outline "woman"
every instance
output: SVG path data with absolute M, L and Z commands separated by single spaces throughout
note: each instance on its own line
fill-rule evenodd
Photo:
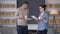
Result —
M 48 13 L 45 12 L 46 6 L 47 5 L 40 5 L 39 8 L 39 13 L 40 11 L 38 18 L 35 17 L 35 19 L 38 23 L 38 29 L 37 34 L 47 34 L 48 26 L 48 22 L 49 18 Z

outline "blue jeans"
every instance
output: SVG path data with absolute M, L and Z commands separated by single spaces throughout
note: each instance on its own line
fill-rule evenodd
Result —
M 47 29 L 43 29 L 45 30 L 39 31 L 38 30 L 37 34 L 47 34 Z
M 21 26 L 17 25 L 17 34 L 28 34 L 28 27 L 26 26 Z

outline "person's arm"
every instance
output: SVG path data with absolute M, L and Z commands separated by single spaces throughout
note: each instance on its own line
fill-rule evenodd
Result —
M 45 18 L 43 18 L 43 21 L 47 23 L 48 23 L 49 19 L 49 15 L 47 14 L 45 14 Z
M 29 10 L 28 10 L 24 12 L 24 19 L 27 20 L 28 18 Z
M 19 13 L 18 14 L 19 9 L 17 7 L 16 16 L 17 16 L 16 19 L 18 19 Z
M 17 19 L 24 19 L 24 16 L 22 14 L 21 9 L 18 8 L 17 11 Z
M 39 22 L 40 21 L 43 21 L 47 23 L 48 23 L 49 19 L 49 15 L 48 14 L 44 14 L 44 18 L 42 15 L 42 17 L 38 17 Z
M 38 21 L 38 18 L 33 15 L 34 16 L 30 16 L 37 21 Z

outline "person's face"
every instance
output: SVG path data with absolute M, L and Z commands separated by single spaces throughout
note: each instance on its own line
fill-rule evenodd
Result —
M 45 9 L 40 6 L 39 9 L 40 12 L 43 12 L 44 10 Z
M 23 8 L 26 9 L 28 9 L 28 4 L 23 4 Z

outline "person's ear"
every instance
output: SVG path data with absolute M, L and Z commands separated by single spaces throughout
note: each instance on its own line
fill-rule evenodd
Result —
M 42 8 L 43 10 L 45 9 L 43 8 Z

